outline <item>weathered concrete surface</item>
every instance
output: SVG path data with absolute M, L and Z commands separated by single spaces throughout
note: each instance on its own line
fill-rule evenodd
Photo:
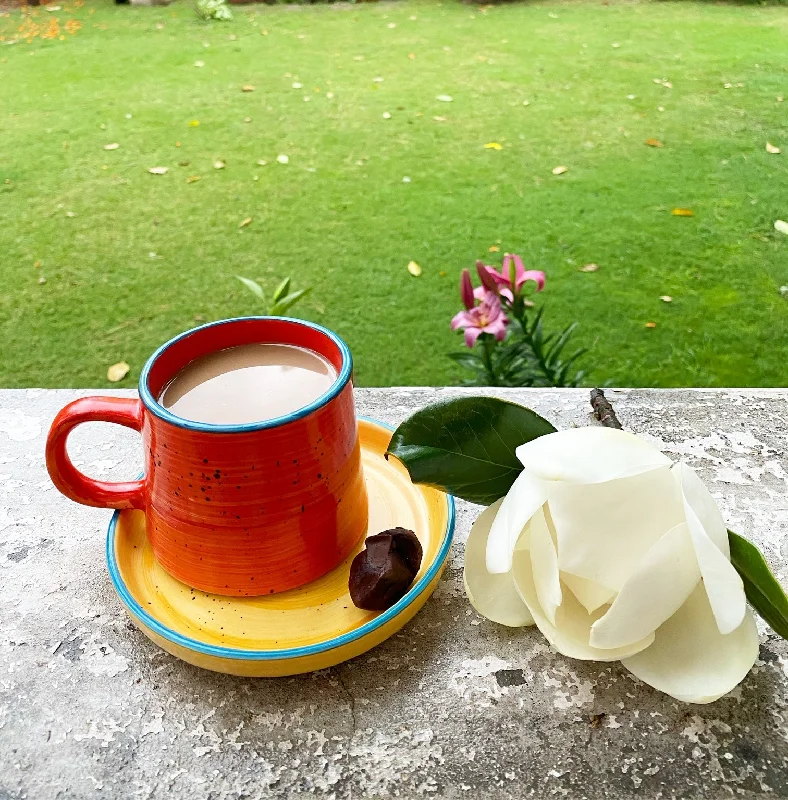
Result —
M 574 798 L 788 796 L 788 646 L 763 631 L 761 658 L 742 686 L 730 696 L 709 706 L 682 705 L 640 684 L 616 664 L 576 663 L 551 652 L 536 629 L 507 630 L 476 616 L 463 596 L 461 577 L 463 543 L 477 508 L 460 503 L 457 541 L 445 577 L 434 597 L 403 633 L 355 661 L 324 672 L 291 679 L 241 679 L 200 671 L 161 652 L 129 624 L 105 574 L 103 548 L 109 512 L 79 507 L 60 496 L 48 481 L 41 458 L 46 430 L 57 409 L 84 391 L 0 391 L 0 798 L 170 797 L 196 799 L 291 797 L 301 793 L 340 798 L 414 796 L 492 798 L 562 796 Z M 708 481 L 732 527 L 759 542 L 784 583 L 788 583 L 788 391 L 637 391 L 610 392 L 625 427 L 652 437 L 672 457 L 686 459 Z M 75 433 L 73 455 L 88 473 L 114 479 L 133 476 L 139 469 L 140 445 L 131 431 L 96 424 Z M 590 424 L 586 391 L 524 390 L 501 393 L 531 406 L 560 426 Z M 395 423 L 420 406 L 459 390 L 360 390 L 359 411 Z

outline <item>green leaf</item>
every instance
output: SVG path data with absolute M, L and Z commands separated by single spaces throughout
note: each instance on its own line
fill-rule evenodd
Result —
M 273 302 L 276 303 L 285 296 L 289 290 L 291 280 L 290 277 L 285 277 L 276 289 L 273 295 Z
M 523 468 L 515 454 L 516 446 L 556 430 L 549 422 L 525 407 L 501 399 L 481 397 L 464 397 L 431 405 L 413 415 L 398 427 L 391 439 L 387 453 L 394 456 L 403 463 L 415 483 L 428 484 L 472 502 L 487 505 L 505 495 Z
M 263 288 L 256 281 L 240 276 L 236 275 L 235 277 L 241 282 L 260 299 L 264 298 Z
M 299 290 L 288 295 L 275 303 L 270 310 L 270 315 L 282 315 L 291 307 L 311 291 L 311 287 L 305 289 Z
M 780 584 L 771 572 L 765 559 L 757 547 L 746 539 L 729 530 L 728 535 L 731 553 L 731 562 L 743 580 L 745 593 L 749 602 L 774 631 L 784 639 L 788 639 L 788 598 Z

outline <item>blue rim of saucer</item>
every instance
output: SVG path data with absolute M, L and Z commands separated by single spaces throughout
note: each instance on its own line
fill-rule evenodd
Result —
M 350 380 L 353 369 L 352 355 L 346 343 L 334 332 L 318 324 L 300 319 L 275 316 L 251 316 L 218 320 L 183 332 L 162 345 L 151 355 L 145 364 L 140 375 L 138 391 L 142 403 L 153 414 L 171 424 L 184 429 L 206 432 L 225 433 L 244 433 L 277 427 L 304 418 L 336 397 L 345 387 Z M 149 375 L 154 364 L 164 352 L 172 346 L 200 331 L 221 325 L 263 320 L 274 320 L 309 328 L 326 336 L 336 345 L 342 355 L 342 367 L 335 381 L 328 390 L 311 403 L 289 414 L 259 422 L 239 424 L 220 425 L 184 419 L 172 413 L 162 406 L 151 393 L 148 386 Z
M 148 628 L 166 640 L 201 654 L 222 658 L 250 661 L 289 659 L 315 655 L 343 646 L 366 636 L 384 625 L 404 611 L 417 597 L 423 593 L 442 567 L 448 555 L 453 538 L 455 523 L 455 504 L 453 495 L 445 494 L 448 515 L 443 541 L 435 559 L 426 572 L 400 601 L 386 611 L 355 629 L 339 636 L 311 645 L 288 649 L 250 650 L 210 645 L 183 635 L 162 624 L 139 604 L 129 590 L 122 578 L 115 554 L 116 529 L 121 510 L 115 510 L 109 525 L 106 542 L 106 555 L 109 574 L 114 588 L 127 610 Z M 373 418 L 361 416 L 357 418 L 391 431 L 395 430 L 391 426 Z

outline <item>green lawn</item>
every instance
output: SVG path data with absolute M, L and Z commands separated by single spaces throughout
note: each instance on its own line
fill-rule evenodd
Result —
M 340 332 L 354 351 L 359 385 L 455 383 L 461 372 L 444 354 L 462 344 L 447 326 L 459 305 L 457 275 L 477 258 L 497 259 L 490 246 L 523 254 L 528 265 L 548 273 L 543 299 L 551 326 L 580 320 L 580 338 L 592 348 L 589 380 L 625 385 L 785 385 L 788 381 L 788 301 L 778 290 L 788 282 L 788 238 L 772 227 L 788 213 L 788 8 L 680 3 L 539 3 L 478 7 L 457 2 L 398 2 L 393 4 L 235 7 L 232 23 L 200 23 L 188 3 L 153 9 L 63 0 L 59 12 L 35 11 L 31 21 L 45 30 L 57 20 L 61 34 L 11 44 L 24 20 L 17 10 L 0 19 L 0 386 L 106 386 L 106 367 L 123 358 L 133 367 L 123 385 L 133 385 L 146 358 L 160 342 L 201 321 L 261 312 L 255 298 L 232 275 L 257 278 L 270 290 L 286 274 L 315 291 L 299 312 Z M 419 279 L 406 271 L 411 258 L 424 267 Z M 694 210 L 691 219 L 671 215 L 675 206 Z M 765 152 L 767 140 L 784 149 L 780 156 Z M 578 271 L 587 261 L 600 264 L 596 273 Z M 147 173 L 158 165 L 170 168 L 166 176 Z M 68 20 L 81 22 L 81 30 L 65 32 Z M 650 137 L 665 143 L 661 149 L 644 145 Z

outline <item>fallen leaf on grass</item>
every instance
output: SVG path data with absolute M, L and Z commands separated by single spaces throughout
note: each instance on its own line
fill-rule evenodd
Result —
M 649 138 L 644 141 L 644 144 L 650 147 L 658 148 L 662 148 L 663 144 L 660 140 L 653 138 Z
M 111 382 L 118 382 L 124 379 L 129 372 L 130 368 L 129 364 L 123 361 L 122 361 L 110 366 L 107 371 L 107 379 Z
M 61 10 L 61 6 L 57 5 L 52 5 L 54 6 L 45 6 L 45 10 L 49 12 L 54 12 L 59 11 Z
M 579 268 L 579 271 L 589 273 L 598 271 L 599 265 L 595 263 L 589 263 Z
M 499 252 L 500 248 L 500 247 L 496 245 L 493 245 L 488 248 L 489 252 Z
M 292 84 L 292 88 L 297 90 L 302 88 L 303 84 L 299 82 L 293 82 Z
M 288 164 L 289 162 L 289 157 L 285 154 L 281 154 L 277 156 L 277 162 L 281 164 Z
M 410 60 L 414 60 L 416 57 L 417 56 L 413 53 L 409 53 L 408 56 L 408 57 Z
M 421 276 L 422 272 L 422 268 L 418 263 L 414 261 L 410 261 L 407 266 L 407 270 L 413 277 L 417 277 Z
M 191 127 L 196 127 L 200 125 L 200 124 L 199 120 L 194 119 L 189 121 L 188 126 Z
M 245 84 L 247 85 L 242 86 L 242 92 L 252 92 L 256 91 L 254 86 L 250 84 Z
M 385 119 L 387 120 L 392 118 L 392 116 L 390 112 L 384 112 L 382 115 L 383 119 Z
M 502 146 L 500 143 L 496 142 L 492 141 L 494 142 L 489 142 L 484 145 L 484 149 L 501 150 L 502 150 Z
M 563 165 L 559 165 L 552 169 L 552 174 L 555 175 L 560 175 L 565 173 L 568 171 L 568 167 Z
M 453 101 L 453 97 L 448 95 L 438 95 L 435 99 L 441 102 L 451 102 Z
M 194 176 L 189 176 L 186 180 L 187 184 L 189 184 L 197 182 L 201 179 L 201 176 L 197 175 L 192 175 Z
M 653 82 L 666 88 L 672 89 L 674 87 L 670 81 L 664 79 L 654 78 Z
M 205 66 L 205 62 L 200 60 L 194 62 L 194 66 L 198 68 L 204 67 Z
M 46 279 L 44 276 L 40 276 L 38 280 L 38 284 L 40 285 L 44 285 L 46 283 Z
M 190 162 L 189 160 L 183 160 L 179 162 L 179 166 L 186 167 L 184 166 L 189 166 Z
M 168 171 L 168 167 L 154 167 L 148 169 L 148 173 L 156 175 L 165 175 Z
M 213 164 L 214 169 L 221 170 L 219 169 L 224 169 L 226 166 L 225 162 L 221 160 L 216 160 Z
M 444 116 L 433 116 L 433 120 L 437 122 L 443 122 L 447 120 L 448 119 Z
M 252 217 L 248 217 L 244 219 L 243 219 L 239 225 L 239 228 L 243 228 L 248 226 L 252 221 Z
M 645 327 L 651 329 L 656 328 L 657 324 L 656 322 L 651 321 L 645 323 Z
M 443 270 L 442 269 L 439 273 L 439 275 L 441 278 L 445 278 L 447 276 L 447 272 Z
M 671 296 L 666 295 L 662 295 L 659 299 L 666 303 L 671 303 L 673 299 Z
M 781 220 L 776 220 L 774 223 L 775 230 L 781 233 L 788 235 L 788 222 Z
M 693 217 L 694 213 L 691 209 L 683 208 L 674 208 L 671 212 L 673 216 L 686 217 Z
M 110 151 L 115 150 L 119 148 L 119 144 L 117 143 L 110 143 L 103 146 L 103 150 Z
M 781 151 L 780 148 L 774 145 L 769 142 L 767 142 L 765 146 L 766 152 L 772 154 L 780 154 Z

